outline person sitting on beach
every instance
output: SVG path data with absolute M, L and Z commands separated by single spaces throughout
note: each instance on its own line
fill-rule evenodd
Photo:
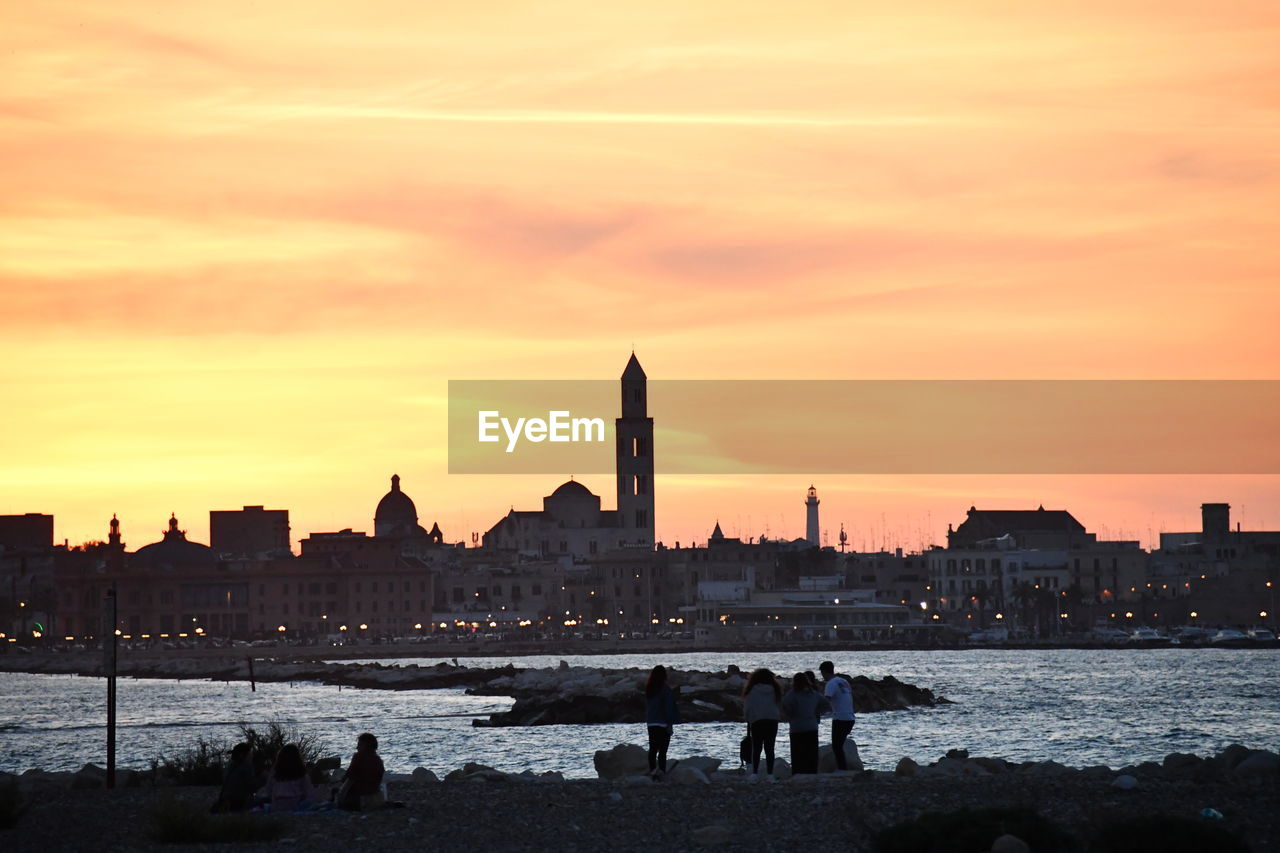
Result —
M 830 711 L 831 707 L 825 696 L 814 690 L 811 678 L 807 673 L 799 672 L 793 676 L 792 688 L 782 700 L 781 707 L 789 723 L 793 774 L 816 774 L 818 769 L 818 722 L 821 715 Z
M 373 734 L 366 732 L 358 736 L 356 752 L 353 756 L 344 777 L 343 783 L 337 797 L 337 803 L 340 808 L 352 811 L 365 811 L 381 807 L 386 802 L 381 792 L 381 785 L 385 770 L 382 760 L 377 754 L 378 740 Z
M 230 761 L 226 769 L 220 795 L 212 808 L 212 812 L 247 812 L 254 804 L 254 794 L 261 786 L 261 780 L 254 765 L 252 749 L 248 742 L 240 742 L 230 751 Z
M 830 703 L 832 716 L 831 743 L 837 771 L 847 771 L 847 763 L 845 755 L 845 742 L 854 727 L 855 718 L 852 689 L 849 680 L 842 675 L 836 675 L 833 661 L 822 661 L 819 668 L 824 680 L 824 694 Z
M 283 812 L 296 811 L 309 805 L 317 799 L 299 748 L 296 744 L 285 744 L 278 754 L 266 786 L 266 795 L 270 800 L 271 812 Z
M 781 712 L 779 705 L 781 688 L 774 674 L 768 668 L 759 668 L 752 672 L 744 688 L 744 714 L 750 730 L 752 763 L 751 779 L 758 778 L 761 750 L 765 753 L 767 774 L 770 781 L 774 780 L 775 747 Z
M 667 753 L 674 726 L 680 719 L 674 691 L 667 683 L 667 673 L 664 666 L 656 665 L 649 675 L 645 685 L 646 707 L 646 721 L 649 741 L 648 758 L 649 774 L 660 780 L 667 768 Z

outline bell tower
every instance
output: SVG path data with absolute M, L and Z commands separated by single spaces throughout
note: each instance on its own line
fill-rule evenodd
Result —
M 617 511 L 620 545 L 653 547 L 655 540 L 653 475 L 654 471 L 653 442 L 653 419 L 647 415 L 647 377 L 633 351 L 621 378 L 621 416 L 615 420 L 616 444 Z

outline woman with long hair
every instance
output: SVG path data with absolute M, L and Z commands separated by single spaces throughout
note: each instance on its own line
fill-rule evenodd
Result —
M 648 761 L 650 775 L 659 780 L 666 771 L 668 749 L 674 725 L 680 721 L 678 708 L 674 692 L 667 682 L 667 673 L 665 667 L 659 664 L 652 669 L 646 681 L 644 690 L 646 699 L 646 722 L 649 740 Z
M 300 750 L 296 744 L 285 744 L 278 753 L 267 784 L 267 791 L 273 812 L 283 812 L 294 811 L 315 800 L 315 792 L 309 778 Z
M 830 705 L 825 696 L 814 689 L 813 681 L 809 673 L 799 672 L 793 676 L 792 688 L 782 700 L 781 707 L 789 723 L 793 774 L 816 774 L 818 769 L 818 721 L 822 714 L 830 711 Z
M 772 672 L 766 668 L 759 668 L 752 672 L 746 683 L 743 693 L 744 715 L 749 726 L 751 742 L 752 769 L 749 779 L 759 778 L 760 757 L 763 749 L 766 759 L 766 771 L 770 782 L 774 780 L 775 747 L 781 712 L 779 703 L 781 698 L 781 686 Z

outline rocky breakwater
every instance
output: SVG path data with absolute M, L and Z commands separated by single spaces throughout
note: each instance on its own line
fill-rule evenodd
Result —
M 603 669 L 591 667 L 570 667 L 563 663 L 559 668 L 524 670 L 495 678 L 466 690 L 471 695 L 510 696 L 517 700 L 510 711 L 492 714 L 488 720 L 473 720 L 476 726 L 517 726 L 643 722 L 646 704 L 642 693 L 647 671 L 631 669 Z M 735 722 L 742 719 L 742 691 L 745 684 L 744 674 L 733 665 L 723 672 L 685 671 L 669 669 L 669 682 L 676 690 L 682 722 Z M 861 675 L 851 679 L 856 711 L 863 713 L 951 703 L 934 695 L 932 691 L 899 681 L 890 675 L 876 681 Z

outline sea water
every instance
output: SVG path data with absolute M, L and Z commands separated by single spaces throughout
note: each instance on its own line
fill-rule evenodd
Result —
M 783 676 L 816 668 L 828 656 L 841 672 L 878 678 L 888 675 L 931 690 L 956 704 L 859 715 L 853 734 L 867 767 L 890 770 L 903 755 L 928 763 L 952 748 L 1017 761 L 1053 760 L 1072 766 L 1127 764 L 1160 759 L 1169 752 L 1213 753 L 1236 741 L 1255 748 L 1280 749 L 1280 649 L 997 650 L 958 651 L 810 652 L 460 658 L 462 665 L 536 667 L 559 665 L 636 668 L 638 678 L 657 662 L 686 671 L 767 666 Z M 319 738 L 328 753 L 350 756 L 360 731 L 375 732 L 389 772 L 407 772 L 420 765 L 441 774 L 471 761 L 510 771 L 559 771 L 569 777 L 593 777 L 592 753 L 619 743 L 646 743 L 643 724 L 483 728 L 470 721 L 511 707 L 510 698 L 468 696 L 463 689 L 393 691 L 341 688 L 310 683 L 261 683 L 253 693 L 248 683 L 121 678 L 118 683 L 117 757 L 121 767 L 146 768 L 150 759 L 192 746 L 198 737 L 233 739 L 239 722 L 257 726 L 274 719 Z M 4 673 L 0 675 L 0 771 L 71 770 L 89 762 L 105 764 L 105 682 L 98 678 Z M 669 756 L 709 755 L 734 766 L 744 723 L 681 724 L 675 731 Z M 380 660 L 387 665 L 433 665 L 447 658 Z M 786 754 L 784 725 L 779 749 Z

